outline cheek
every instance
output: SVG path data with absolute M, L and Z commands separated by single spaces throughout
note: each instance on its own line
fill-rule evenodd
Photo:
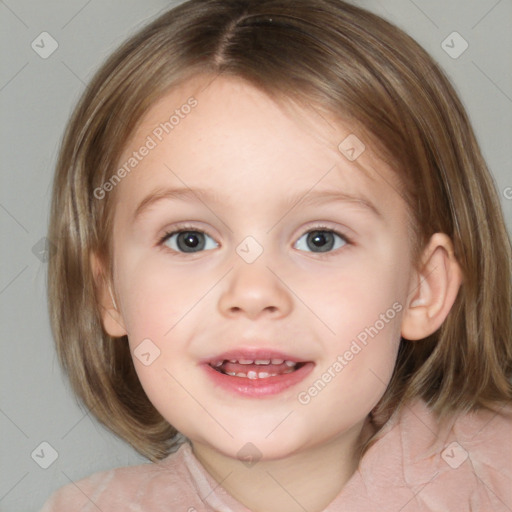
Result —
M 384 393 L 393 372 L 400 340 L 401 318 L 407 296 L 407 262 L 396 252 L 389 251 L 378 258 L 354 262 L 348 269 L 342 269 L 332 274 L 330 279 L 309 282 L 309 300 L 316 305 L 314 312 L 328 326 L 322 339 L 324 357 L 321 362 L 321 372 L 325 372 L 332 393 L 325 393 L 324 397 L 341 406 L 359 407 L 371 409 Z
M 317 422 L 332 422 L 332 411 L 338 411 L 343 413 L 340 420 L 346 428 L 365 417 L 375 406 L 383 396 L 393 373 L 400 341 L 401 306 L 398 301 L 386 309 L 366 303 L 367 308 L 355 307 L 338 315 L 338 322 L 335 326 L 337 335 L 325 336 L 323 340 L 324 356 L 319 363 L 318 372 L 302 390 L 303 394 L 298 397 L 300 404 L 310 404 Z M 383 310 L 382 316 L 375 314 Z
M 192 278 L 188 276 L 178 267 L 172 267 L 164 264 L 163 258 L 157 257 L 141 259 L 140 263 L 126 266 L 125 274 L 128 278 L 122 291 L 123 295 L 123 315 L 129 336 L 136 338 L 147 337 L 159 339 L 163 339 L 184 316 L 196 306 L 204 292 L 205 286 L 201 277 L 196 275 Z
M 379 331 L 383 330 L 381 318 L 383 314 L 387 332 L 391 319 L 396 324 L 396 314 L 403 309 L 407 296 L 408 282 L 407 278 L 408 274 L 407 270 L 409 263 L 393 251 L 364 258 L 354 257 L 348 258 L 344 264 L 320 274 L 311 272 L 306 281 L 296 283 L 296 288 L 304 296 L 304 301 L 316 316 L 324 322 L 331 334 L 342 341 L 356 337 L 362 330 L 377 323 Z M 394 331 L 399 332 L 395 325 Z

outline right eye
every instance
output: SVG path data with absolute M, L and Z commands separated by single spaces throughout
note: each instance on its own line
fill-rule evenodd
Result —
M 213 249 L 219 246 L 219 244 L 204 232 L 195 230 L 181 230 L 168 233 L 161 239 L 160 244 L 165 245 L 176 252 L 187 253 L 193 253 Z

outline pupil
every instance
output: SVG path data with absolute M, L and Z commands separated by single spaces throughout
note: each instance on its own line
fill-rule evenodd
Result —
M 312 249 L 317 249 L 316 253 L 317 252 L 326 252 L 332 249 L 334 245 L 334 237 L 332 233 L 325 231 L 314 231 L 308 234 L 307 240 L 308 246 Z
M 205 244 L 203 234 L 196 232 L 183 232 L 178 235 L 177 244 L 180 250 L 184 252 L 195 252 L 195 250 L 199 250 L 203 249 Z

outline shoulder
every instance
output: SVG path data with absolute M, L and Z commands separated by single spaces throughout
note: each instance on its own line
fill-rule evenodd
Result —
M 439 453 L 439 463 L 443 462 L 450 467 L 457 465 L 461 466 L 466 460 L 471 464 L 475 464 L 477 460 L 493 458 L 489 467 L 502 469 L 512 479 L 512 405 L 503 404 L 494 410 L 482 409 L 454 414 L 441 423 L 424 402 L 420 401 L 410 406 L 405 408 L 395 424 L 396 431 L 395 436 L 400 439 L 404 450 L 404 456 L 413 461 L 419 454 L 419 449 L 428 454 Z
M 402 408 L 399 414 L 395 415 L 384 428 L 382 435 L 363 458 L 360 468 L 360 476 L 365 483 L 371 482 L 375 498 L 383 498 L 390 485 L 397 489 L 394 497 L 405 507 L 403 512 L 413 510 L 420 511 L 443 510 L 508 511 L 512 509 L 512 497 L 510 490 L 512 483 L 512 407 L 505 405 L 495 411 L 485 409 L 455 414 L 441 424 L 425 402 L 419 401 Z
M 137 506 L 142 510 L 154 512 L 173 509 L 173 507 L 182 507 L 185 511 L 193 504 L 196 491 L 184 460 L 186 454 L 190 449 L 189 443 L 185 443 L 175 452 L 159 462 L 119 468 L 108 471 L 97 473 L 76 482 L 72 482 L 55 492 L 42 508 L 41 512 L 81 512 L 100 509 L 104 512 L 119 510 L 131 506 Z

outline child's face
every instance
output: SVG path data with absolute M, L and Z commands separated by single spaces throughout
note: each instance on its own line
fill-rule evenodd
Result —
M 120 166 L 137 151 L 137 165 L 117 186 L 114 225 L 114 283 L 123 328 L 127 331 L 136 369 L 147 395 L 163 416 L 191 440 L 233 457 L 249 441 L 267 458 L 278 458 L 332 441 L 353 438 L 382 395 L 392 374 L 400 338 L 402 310 L 407 306 L 413 286 L 407 211 L 391 169 L 377 159 L 367 140 L 365 151 L 352 162 L 336 147 L 351 133 L 350 126 L 331 125 L 312 111 L 302 111 L 302 117 L 287 114 L 263 94 L 239 80 L 218 78 L 203 90 L 191 82 L 172 92 L 150 110 L 121 159 Z M 283 359 L 308 362 L 301 370 L 281 376 L 285 363 L 261 367 L 264 373 L 279 372 L 279 376 L 254 379 L 219 374 L 207 364 L 229 359 Z M 184 194 L 149 202 L 135 215 L 139 204 L 153 193 L 179 188 Z M 168 134 L 161 127 L 178 108 L 179 120 Z M 190 235 L 172 236 L 158 246 L 166 233 L 186 228 Z M 193 94 L 198 105 L 179 110 Z

